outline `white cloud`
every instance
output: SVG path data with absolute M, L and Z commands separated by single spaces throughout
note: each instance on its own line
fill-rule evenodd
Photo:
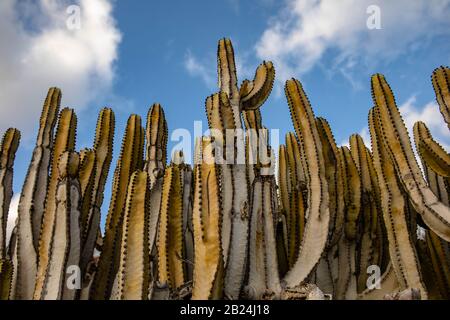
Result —
M 213 69 L 207 66 L 205 63 L 201 62 L 188 50 L 186 54 L 185 59 L 184 65 L 186 69 L 190 75 L 200 77 L 203 81 L 209 88 L 214 88 L 216 81 L 214 77 L 215 74 Z
M 64 1 L 47 0 L 31 1 L 8 0 L 0 2 L 0 84 L 0 131 L 4 131 L 8 126 L 20 128 L 26 140 L 35 127 L 42 108 L 42 103 L 49 87 L 54 86 L 61 87 L 63 94 L 63 105 L 79 109 L 84 109 L 92 99 L 108 92 L 114 79 L 114 64 L 117 58 L 119 44 L 121 40 L 121 35 L 112 16 L 112 6 L 110 0 L 86 0 Z M 66 12 L 68 5 L 79 5 L 81 12 L 81 28 L 72 30 L 67 27 L 66 22 L 70 15 Z
M 362 63 L 366 66 L 371 66 L 381 59 L 385 60 L 397 57 L 406 50 L 416 48 L 435 36 L 450 33 L 450 0 L 399 0 L 393 1 L 371 0 L 286 0 L 286 4 L 283 10 L 270 21 L 269 26 L 264 32 L 256 46 L 257 53 L 260 58 L 274 61 L 279 81 L 284 81 L 288 78 L 308 71 L 321 61 L 322 57 L 329 52 L 336 57 L 331 66 L 326 66 L 341 73 L 355 85 L 351 72 L 355 65 Z M 368 30 L 367 21 L 370 16 L 366 11 L 369 5 L 378 5 L 381 10 L 381 30 Z

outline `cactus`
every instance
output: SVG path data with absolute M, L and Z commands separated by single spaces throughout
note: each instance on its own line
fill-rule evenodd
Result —
M 75 143 L 77 117 L 72 109 L 65 108 L 60 113 L 61 91 L 51 87 L 44 104 L 36 143 L 19 200 L 18 217 L 9 244 L 6 240 L 6 225 L 12 194 L 13 163 L 20 138 L 19 130 L 9 129 L 4 136 L 0 148 L 0 299 L 53 299 L 57 300 L 98 299 L 136 300 L 159 299 L 378 299 L 448 299 L 450 295 L 450 158 L 448 152 L 433 137 L 425 124 L 419 121 L 414 127 L 415 154 L 392 91 L 384 77 L 377 73 L 371 80 L 374 107 L 370 109 L 368 121 L 371 140 L 370 149 L 356 133 L 349 138 L 349 147 L 337 145 L 328 121 L 315 115 L 301 83 L 294 79 L 286 81 L 285 91 L 295 133 L 290 131 L 278 151 L 278 180 L 274 177 L 275 160 L 267 129 L 263 123 L 261 107 L 271 92 L 275 74 L 272 63 L 264 62 L 258 67 L 253 80 L 246 80 L 238 87 L 233 48 L 230 39 L 221 39 L 218 48 L 218 66 L 219 92 L 206 98 L 205 109 L 211 135 L 196 140 L 193 168 L 183 160 L 185 150 L 173 152 L 171 163 L 167 164 L 168 125 L 161 104 L 153 104 L 148 111 L 146 128 L 142 128 L 140 115 L 129 116 L 112 181 L 112 193 L 103 236 L 100 225 L 104 191 L 112 159 L 115 119 L 113 111 L 107 107 L 100 111 L 92 147 L 76 152 Z M 441 67 L 433 71 L 432 80 L 440 110 L 448 124 L 449 68 Z M 381 290 L 370 287 L 368 270 L 375 265 L 381 273 Z M 423 237 L 416 236 L 417 230 L 421 230 Z
M 213 138 L 204 137 L 196 142 L 196 164 L 194 170 L 193 222 L 194 240 L 194 271 L 193 278 L 192 299 L 220 299 L 223 295 L 223 283 L 224 263 L 222 254 L 221 233 L 221 225 L 223 213 L 219 189 L 219 171 L 213 154 L 214 142 Z
M 427 185 L 423 177 L 413 152 L 407 131 L 395 102 L 394 95 L 383 75 L 377 74 L 372 77 L 372 89 L 373 99 L 378 111 L 377 114 L 381 123 L 380 128 L 382 140 L 390 157 L 395 164 L 396 173 L 399 177 L 408 194 L 409 200 L 417 212 L 421 215 L 424 222 L 435 232 L 446 241 L 450 241 L 450 207 L 446 206 L 439 201 Z
M 115 117 L 113 112 L 110 108 L 105 108 L 100 111 L 97 123 L 96 132 L 93 149 L 85 154 L 81 161 L 80 168 L 80 184 L 89 185 L 91 189 L 83 194 L 83 201 L 81 223 L 82 231 L 82 252 L 80 264 L 80 268 L 84 271 L 92 256 L 97 238 L 101 215 L 100 211 L 103 201 L 103 194 L 112 158 L 115 121 Z
M 284 280 L 288 287 L 295 287 L 299 285 L 307 279 L 319 262 L 327 241 L 329 225 L 330 214 L 328 202 L 328 189 L 325 174 L 323 155 L 321 152 L 321 143 L 314 116 L 311 106 L 301 85 L 298 80 L 293 79 L 286 82 L 285 90 L 295 130 L 300 143 L 300 148 L 306 174 L 308 178 L 306 182 L 308 191 L 307 200 L 307 208 L 305 214 L 307 220 L 302 241 L 299 247 L 296 261 L 285 277 Z M 314 192 L 311 191 L 314 185 Z
M 36 279 L 37 267 L 37 254 L 42 217 L 43 214 L 48 182 L 48 172 L 52 155 L 53 141 L 53 131 L 56 124 L 61 98 L 61 91 L 56 88 L 50 88 L 45 101 L 40 121 L 40 125 L 35 147 L 22 190 L 18 208 L 17 255 L 16 298 L 29 300 L 33 297 Z
M 93 299 L 109 299 L 115 277 L 119 268 L 120 250 L 119 250 L 121 241 L 123 220 L 128 186 L 132 173 L 137 170 L 143 169 L 143 129 L 141 125 L 141 118 L 137 115 L 132 115 L 128 120 L 123 141 L 120 155 L 114 175 L 112 195 L 106 223 L 106 227 L 103 247 L 93 285 L 91 294 Z
M 72 109 L 65 108 L 61 111 L 53 146 L 52 159 L 50 170 L 50 174 L 44 211 L 42 219 L 41 232 L 39 240 L 38 261 L 34 299 L 41 299 L 45 298 L 47 285 L 50 269 L 51 257 L 53 253 L 53 247 L 57 239 L 54 238 L 57 215 L 59 213 L 56 209 L 56 199 L 58 180 L 58 162 L 62 154 L 67 151 L 73 151 L 75 146 L 75 140 L 77 120 L 75 113 Z
M 0 259 L 6 259 L 6 230 L 10 203 L 13 193 L 12 187 L 13 177 L 13 167 L 15 158 L 15 154 L 18 148 L 20 140 L 20 132 L 16 129 L 8 129 L 4 135 L 0 145 Z
M 436 96 L 436 101 L 438 102 L 440 109 L 442 115 L 450 130 L 450 79 L 449 81 L 450 73 L 450 68 L 442 66 L 433 71 L 432 78 L 432 82 Z
M 120 264 L 111 297 L 114 299 L 133 300 L 143 300 L 148 298 L 150 258 L 149 254 L 148 229 L 149 208 L 150 204 L 149 199 L 149 187 L 150 181 L 149 174 L 145 171 L 137 170 L 132 175 L 128 187 L 123 223 L 120 250 Z

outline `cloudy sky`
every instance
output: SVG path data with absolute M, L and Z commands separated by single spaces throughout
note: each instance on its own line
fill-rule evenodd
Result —
M 420 119 L 427 123 L 435 136 L 449 151 L 450 137 L 437 107 L 430 79 L 431 73 L 437 66 L 450 64 L 450 0 L 290 0 L 162 1 L 122 0 L 1 0 L 0 8 L 0 134 L 13 125 L 22 131 L 23 139 L 16 160 L 14 190 L 19 193 L 32 151 L 43 100 L 49 87 L 58 85 L 63 91 L 62 105 L 76 108 L 79 121 L 77 143 L 79 149 L 91 146 L 97 114 L 102 106 L 111 106 L 116 113 L 115 162 L 124 127 L 129 113 L 138 113 L 144 118 L 149 106 L 155 102 L 161 103 L 165 109 L 170 131 L 181 127 L 193 132 L 195 120 L 203 120 L 205 129 L 204 101 L 207 96 L 217 91 L 216 52 L 218 39 L 230 36 L 235 47 L 239 80 L 252 77 L 261 60 L 273 60 L 277 73 L 277 81 L 272 96 L 262 108 L 264 123 L 268 128 L 279 129 L 282 138 L 287 131 L 293 130 L 283 90 L 285 79 L 298 77 L 304 85 L 316 114 L 328 118 L 338 143 L 346 145 L 349 134 L 358 132 L 367 137 L 367 113 L 372 104 L 370 92 L 370 75 L 376 72 L 384 73 L 393 89 L 408 126 Z M 374 7 L 379 8 L 380 28 L 368 28 L 367 21 L 373 22 Z M 78 7 L 80 14 L 79 27 L 73 28 L 73 15 Z M 109 203 L 109 187 L 104 202 Z

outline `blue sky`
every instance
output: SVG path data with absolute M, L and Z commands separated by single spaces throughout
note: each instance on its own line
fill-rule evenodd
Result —
M 376 72 L 385 74 L 394 91 L 408 126 L 420 119 L 428 124 L 433 133 L 448 150 L 450 137 L 438 111 L 430 79 L 432 70 L 441 65 L 450 65 L 450 0 L 385 1 L 347 0 L 279 0 L 245 1 L 237 0 L 215 1 L 72 0 L 64 1 L 42 0 L 2 0 L 0 6 L 0 133 L 13 125 L 23 131 L 23 140 L 16 158 L 14 190 L 19 193 L 32 151 L 42 104 L 49 86 L 59 86 L 63 91 L 62 105 L 75 108 L 79 119 L 77 148 L 91 146 L 98 111 L 104 106 L 111 106 L 116 114 L 116 124 L 114 168 L 127 118 L 130 113 L 140 114 L 144 121 L 149 106 L 155 102 L 161 103 L 165 110 L 170 132 L 178 128 L 193 130 L 194 121 L 203 120 L 205 130 L 204 99 L 216 91 L 216 57 L 217 41 L 224 36 L 232 39 L 237 57 L 239 81 L 253 77 L 256 67 L 265 59 L 274 61 L 277 77 L 272 95 L 262 108 L 263 121 L 268 128 L 279 129 L 282 141 L 286 132 L 293 130 L 282 85 L 289 76 L 301 79 L 317 116 L 328 118 L 338 144 L 345 143 L 351 133 L 360 133 L 367 138 L 367 113 L 372 104 L 370 92 L 370 75 Z M 66 23 L 68 16 L 67 7 L 74 4 L 81 9 L 81 29 L 68 30 Z M 371 15 L 366 8 L 373 3 L 380 8 L 381 29 L 368 30 L 366 22 Z M 104 203 L 109 204 L 109 181 Z

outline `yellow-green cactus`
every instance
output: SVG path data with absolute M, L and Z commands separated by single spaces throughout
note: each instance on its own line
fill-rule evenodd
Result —
M 122 226 L 120 241 L 120 264 L 115 281 L 111 296 L 112 299 L 129 300 L 147 300 L 149 295 L 150 267 L 150 261 L 148 235 L 149 207 L 150 207 L 149 197 L 150 175 L 145 171 L 138 171 L 133 172 L 129 182 Z
M 35 289 L 34 294 L 34 299 L 41 299 L 45 298 L 46 292 L 45 293 L 48 278 L 50 271 L 49 266 L 54 243 L 55 223 L 57 216 L 56 203 L 56 199 L 58 180 L 58 162 L 62 154 L 67 151 L 73 151 L 75 146 L 77 119 L 73 109 L 64 108 L 61 112 L 59 117 L 58 126 L 53 145 L 52 160 L 50 168 L 50 174 L 45 203 L 44 213 L 42 219 L 41 232 L 39 241 L 38 260 L 38 264 Z
M 436 96 L 436 99 L 439 105 L 441 113 L 450 130 L 450 68 L 442 66 L 433 71 L 432 78 L 432 82 Z
M 378 114 L 379 110 L 377 106 L 369 111 L 369 125 L 371 137 L 374 166 L 376 171 L 379 183 L 381 200 L 381 207 L 388 237 L 390 257 L 397 284 L 397 291 L 401 291 L 410 288 L 419 289 L 422 297 L 426 299 L 427 293 L 424 286 L 420 270 L 420 266 L 416 251 L 411 238 L 411 230 L 408 230 L 408 225 L 406 219 L 406 209 L 408 198 L 405 197 L 402 185 L 400 185 L 397 177 L 394 164 L 389 155 L 386 144 L 382 141 L 382 123 Z M 389 267 L 386 273 L 390 272 Z
M 288 287 L 294 287 L 304 282 L 313 271 L 319 262 L 328 239 L 329 221 L 330 219 L 328 189 L 325 173 L 323 155 L 321 151 L 321 143 L 314 116 L 310 103 L 303 90 L 302 86 L 298 80 L 293 79 L 286 82 L 285 90 L 291 113 L 291 117 L 300 143 L 300 149 L 304 158 L 305 168 L 308 178 L 306 182 L 308 190 L 307 201 L 307 208 L 305 214 L 307 220 L 301 244 L 298 249 L 297 260 L 285 277 L 284 280 Z
M 223 271 L 224 264 L 222 253 L 221 234 L 222 208 L 219 188 L 219 171 L 213 153 L 213 139 L 205 137 L 198 140 L 196 146 L 196 164 L 194 170 L 193 222 L 194 240 L 194 271 L 193 278 L 192 299 L 219 299 L 223 297 Z
M 16 291 L 16 299 L 23 299 L 28 300 L 33 298 L 35 286 L 38 259 L 37 254 L 43 212 L 46 199 L 49 176 L 49 171 L 52 156 L 53 138 L 53 132 L 58 116 L 61 98 L 61 91 L 57 88 L 51 88 L 44 103 L 40 121 L 40 126 L 32 158 L 27 173 L 20 198 L 18 209 L 17 242 L 17 274 L 15 275 Z
M 158 250 L 158 281 L 160 285 L 168 285 L 171 290 L 175 291 L 185 284 L 185 277 L 183 263 L 183 198 L 179 195 L 183 195 L 182 172 L 179 164 L 172 163 L 165 171 L 162 196 L 159 221 L 157 246 Z
M 114 174 L 113 183 L 112 195 L 106 223 L 106 227 L 103 247 L 93 285 L 91 294 L 93 299 L 109 299 L 113 283 L 119 267 L 120 253 L 120 247 L 122 232 L 122 227 L 128 186 L 133 172 L 137 170 L 143 169 L 143 141 L 144 130 L 141 125 L 141 118 L 137 115 L 132 115 L 128 120 L 121 151 Z
M 0 145 L 0 259 L 6 259 L 6 232 L 10 202 L 13 194 L 12 184 L 13 180 L 13 167 L 16 153 L 20 140 L 20 132 L 16 129 L 8 129 L 4 135 Z
M 81 219 L 82 235 L 82 251 L 80 265 L 81 270 L 84 272 L 88 263 L 92 258 L 96 241 L 99 233 L 101 214 L 100 209 L 102 205 L 104 196 L 104 190 L 112 159 L 115 124 L 115 116 L 112 110 L 108 108 L 104 108 L 100 112 L 98 119 L 97 124 L 93 148 L 85 157 L 82 156 L 80 167 L 80 182 L 82 185 L 89 185 L 90 189 L 87 194 L 83 194 L 83 204 L 89 203 L 86 207 L 82 206 L 82 215 Z
M 409 200 L 417 212 L 421 215 L 424 222 L 443 239 L 450 242 L 450 207 L 446 206 L 437 199 L 426 183 L 423 177 L 413 152 L 407 131 L 395 102 L 394 95 L 383 75 L 377 74 L 372 77 L 372 89 L 373 99 L 378 111 L 376 112 L 380 122 L 381 141 L 385 146 L 388 153 L 395 165 L 396 173 L 409 196 Z

